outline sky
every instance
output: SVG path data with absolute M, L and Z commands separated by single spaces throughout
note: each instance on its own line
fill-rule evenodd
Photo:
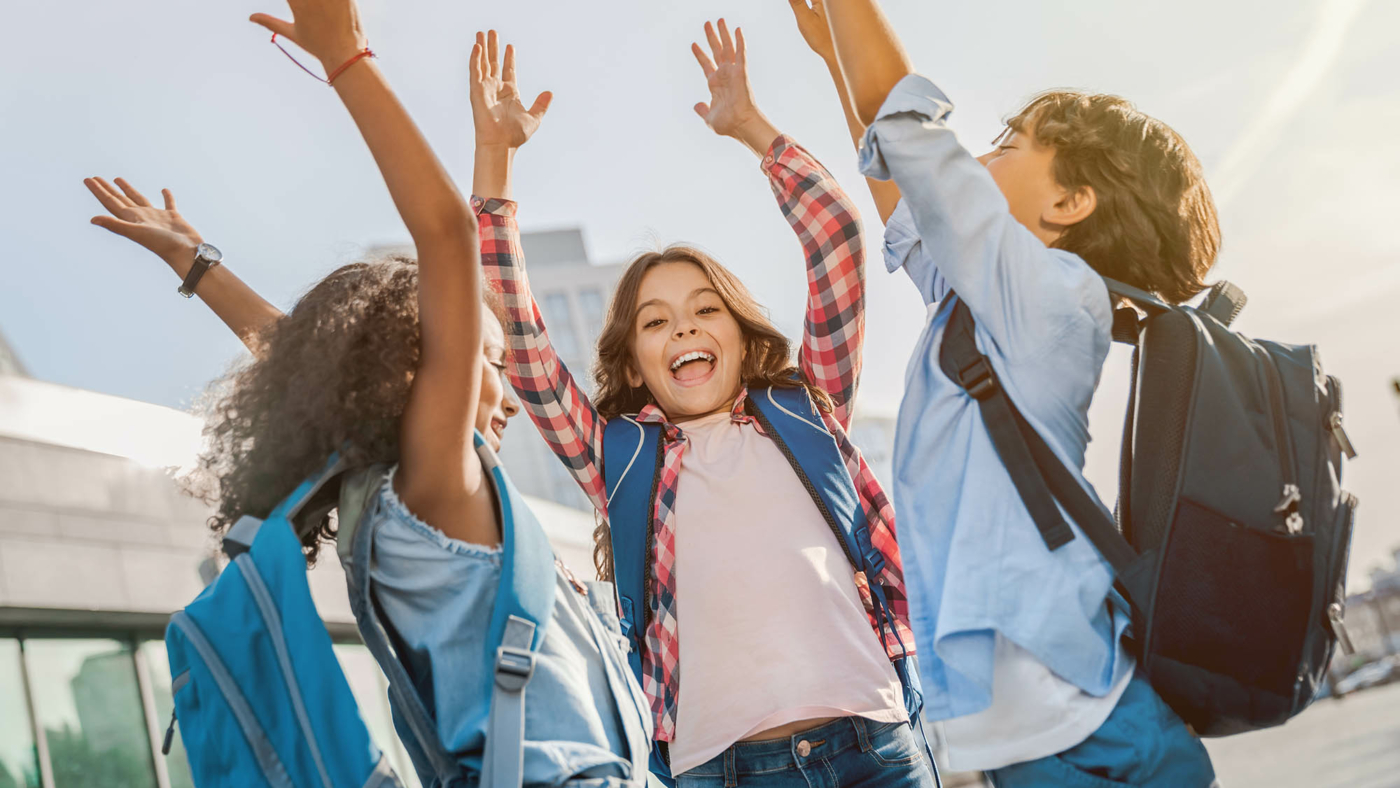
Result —
M 241 346 L 199 302 L 180 299 L 172 272 L 147 252 L 86 223 L 99 207 L 80 183 L 86 175 L 123 176 L 150 195 L 170 187 L 184 213 L 244 279 L 285 309 L 318 277 L 374 246 L 408 239 L 371 160 L 333 93 L 291 65 L 246 18 L 256 10 L 286 15 L 285 5 L 271 0 L 75 2 L 9 4 L 7 42 L 0 54 L 0 328 L 34 376 L 48 381 L 183 408 L 238 355 Z M 1186 0 L 1174 3 L 886 0 L 885 6 L 920 71 L 937 82 L 958 105 L 951 124 L 978 154 L 1021 103 L 1043 88 L 1072 87 L 1122 94 L 1181 132 L 1202 160 L 1219 203 L 1224 247 L 1215 275 L 1239 284 L 1251 298 L 1236 327 L 1248 335 L 1319 346 L 1325 368 L 1345 383 L 1347 427 L 1362 456 L 1347 466 L 1344 484 L 1362 499 L 1351 565 L 1354 587 L 1400 543 L 1400 406 L 1388 382 L 1400 372 L 1400 89 L 1399 4 L 1385 0 Z M 472 146 L 466 63 L 474 31 L 495 26 L 518 48 L 522 91 L 556 93 L 542 129 L 517 158 L 516 191 L 524 230 L 582 227 L 592 260 L 613 263 L 660 244 L 684 240 L 704 247 L 742 276 L 784 329 L 799 332 L 805 289 L 799 245 L 777 210 L 756 158 L 735 142 L 714 136 L 689 108 L 709 96 L 688 48 L 706 19 L 721 16 L 745 28 L 755 94 L 769 118 L 818 156 L 858 199 L 872 248 L 878 248 L 880 222 L 856 171 L 855 156 L 822 63 L 806 50 L 783 0 L 637 0 L 469 2 L 362 0 L 362 19 L 381 66 L 454 176 L 469 186 Z M 869 328 L 862 406 L 892 412 L 925 313 L 908 281 L 882 272 L 875 258 L 869 269 Z M 1106 398 L 1127 389 L 1122 369 L 1109 364 L 1101 388 Z M 1103 439 L 1090 448 L 1090 469 L 1112 462 Z

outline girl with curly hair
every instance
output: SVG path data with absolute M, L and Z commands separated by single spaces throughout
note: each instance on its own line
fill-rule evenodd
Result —
M 360 523 L 374 522 L 373 592 L 402 664 L 431 715 L 441 744 L 459 766 L 451 785 L 479 780 L 487 720 L 487 632 L 502 572 L 501 525 L 496 492 L 474 445 L 474 431 L 494 450 L 517 407 L 503 380 L 505 345 L 500 319 L 485 304 L 476 218 L 372 60 L 360 58 L 333 79 L 333 86 L 365 139 L 417 249 L 417 260 L 395 258 L 344 265 L 319 282 L 284 316 L 222 266 L 214 266 L 193 289 L 253 350 L 253 358 L 220 382 L 201 465 L 217 479 L 217 510 L 210 524 L 220 533 L 245 513 L 261 517 L 337 450 L 354 466 L 386 465 Z M 523 784 L 641 786 L 649 746 L 644 709 L 617 645 L 615 617 L 597 604 L 605 595 L 583 587 L 561 565 L 554 582 L 554 616 L 545 629 L 525 703 Z M 472 103 L 479 147 L 512 151 L 528 140 L 548 107 L 547 92 L 528 108 L 519 101 L 510 47 L 502 70 L 495 33 L 479 37 L 471 58 Z M 178 212 L 167 190 L 163 209 L 153 205 L 127 182 L 91 179 L 85 183 L 111 214 L 92 221 L 159 254 L 183 279 L 193 264 L 204 239 Z M 353 0 L 290 0 L 295 22 L 257 13 L 251 20 L 303 47 L 332 71 L 367 48 Z M 440 766 L 404 737 L 423 785 L 443 779 Z M 309 561 L 333 526 L 325 521 L 303 540 Z

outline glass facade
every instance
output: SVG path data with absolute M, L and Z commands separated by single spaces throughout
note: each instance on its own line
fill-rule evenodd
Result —
M 171 677 L 164 641 L 134 633 L 115 637 L 49 637 L 30 632 L 23 639 L 0 632 L 0 788 L 195 788 L 177 723 L 169 756 L 160 756 L 161 741 L 172 719 Z M 372 737 L 407 787 L 420 788 L 407 755 L 395 735 L 387 697 L 387 683 L 367 649 L 357 644 L 337 644 L 334 649 Z

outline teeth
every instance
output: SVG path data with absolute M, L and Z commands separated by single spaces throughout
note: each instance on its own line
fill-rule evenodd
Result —
M 705 351 L 692 351 L 678 357 L 672 364 L 670 370 L 674 371 L 685 363 L 695 360 L 706 360 L 712 363 L 715 361 L 714 356 Z

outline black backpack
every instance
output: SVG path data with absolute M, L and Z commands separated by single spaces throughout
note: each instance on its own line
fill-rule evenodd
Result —
M 1110 294 L 1128 299 L 1148 316 L 1127 307 L 1114 312 L 1114 340 L 1134 345 L 1132 390 L 1124 432 L 1117 519 L 1089 496 L 1007 397 L 986 357 L 977 349 L 972 315 L 960 299 L 950 296 L 941 307 L 952 310 L 940 352 L 940 369 L 977 400 L 991 438 L 1049 550 L 1076 537 L 1062 517 L 1056 500 L 1114 569 L 1117 587 L 1134 608 L 1130 647 L 1154 689 L 1201 736 L 1222 736 L 1282 724 L 1314 700 L 1339 637 L 1350 650 L 1341 626 L 1345 578 L 1356 498 L 1340 488 L 1342 456 L 1356 455 L 1341 425 L 1341 383 L 1322 372 L 1315 348 L 1250 339 L 1227 329 L 1244 304 L 1244 294 L 1227 282 L 1216 285 L 1200 308 L 1170 305 L 1139 289 L 1106 279 Z

